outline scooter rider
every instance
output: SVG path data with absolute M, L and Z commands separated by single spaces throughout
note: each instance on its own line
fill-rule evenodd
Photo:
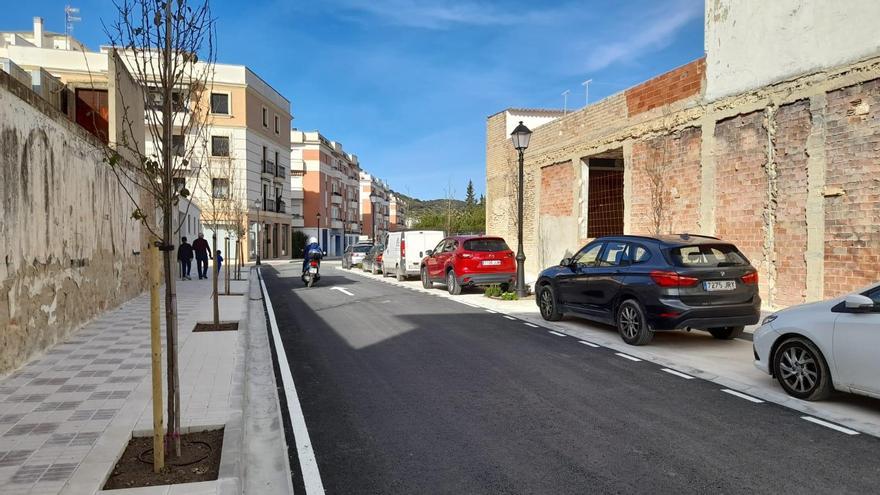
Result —
M 310 259 L 314 256 L 317 256 L 319 260 L 323 253 L 316 237 L 313 236 L 308 239 L 308 243 L 305 247 L 303 253 L 303 264 L 302 273 L 306 272 L 308 268 Z

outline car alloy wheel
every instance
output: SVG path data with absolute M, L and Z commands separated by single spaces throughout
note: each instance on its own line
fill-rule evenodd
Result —
M 640 305 L 636 300 L 629 299 L 622 302 L 618 308 L 617 317 L 617 327 L 622 339 L 627 343 L 631 345 L 643 345 L 649 342 L 653 337 L 654 332 L 650 329 Z
M 620 319 L 620 327 L 622 332 L 626 338 L 633 339 L 637 336 L 642 324 L 641 319 L 635 308 L 631 306 L 627 306 L 621 310 Z
M 557 321 L 561 319 L 562 315 L 557 307 L 553 289 L 549 286 L 545 286 L 540 290 L 539 297 L 539 307 L 542 318 L 548 321 Z
M 818 400 L 828 396 L 832 388 L 827 366 L 819 351 L 809 342 L 801 338 L 793 338 L 783 343 L 776 352 L 774 358 L 774 372 L 777 379 L 788 394 L 801 399 L 810 400 Z
M 427 289 L 431 289 L 433 287 L 433 283 L 429 278 L 428 274 L 427 267 L 422 267 L 421 270 L 421 277 L 423 288 Z
M 449 270 L 447 274 L 447 284 L 446 282 L 448 292 L 452 295 L 457 295 L 461 293 L 461 286 L 457 282 L 455 275 L 454 270 Z

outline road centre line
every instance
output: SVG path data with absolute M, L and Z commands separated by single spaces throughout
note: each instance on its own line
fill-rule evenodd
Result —
M 586 345 L 590 347 L 596 348 L 600 347 L 600 346 L 591 342 L 586 341 L 582 340 L 577 341 L 581 344 Z
M 617 352 L 616 355 L 625 359 L 636 362 L 641 362 L 642 360 L 633 356 L 631 356 L 627 354 Z
M 694 377 L 668 368 L 662 368 L 661 371 L 686 379 L 694 379 Z
M 858 435 L 859 432 L 828 422 L 809 416 L 802 416 L 801 419 L 832 429 L 849 435 Z
M 746 394 L 729 389 L 722 389 L 721 391 L 728 394 L 747 400 L 754 403 L 764 403 L 764 401 Z
M 563 337 L 567 336 L 566 335 L 562 333 L 551 330 L 549 330 L 548 333 L 558 336 Z
M 281 339 L 273 307 L 260 271 L 258 268 L 258 275 L 269 319 L 275 349 L 284 390 L 287 400 L 287 408 L 296 443 L 296 447 L 304 484 L 306 495 L 319 495 L 324 494 L 324 490 L 313 448 L 309 436 L 298 395 L 295 387 L 290 366 Z

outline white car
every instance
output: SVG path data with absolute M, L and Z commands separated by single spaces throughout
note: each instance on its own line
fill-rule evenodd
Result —
M 767 316 L 753 335 L 755 367 L 774 376 L 789 395 L 806 400 L 820 400 L 836 390 L 880 398 L 880 283 L 837 299 L 795 306 Z

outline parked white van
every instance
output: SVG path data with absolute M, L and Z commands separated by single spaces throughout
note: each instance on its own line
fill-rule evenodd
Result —
M 382 271 L 384 276 L 396 275 L 398 280 L 403 280 L 406 276 L 420 276 L 420 264 L 426 250 L 432 249 L 446 237 L 443 231 L 420 230 L 408 230 L 410 231 L 390 232 L 386 235 L 385 249 L 383 253 Z

